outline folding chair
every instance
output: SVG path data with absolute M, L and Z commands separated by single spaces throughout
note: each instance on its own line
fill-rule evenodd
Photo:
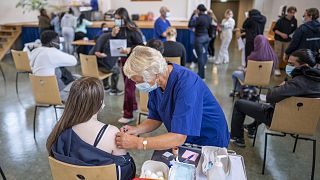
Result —
M 98 68 L 97 59 L 95 55 L 88 55 L 80 54 L 80 60 L 82 72 L 83 75 L 85 76 L 98 78 L 98 79 L 102 80 L 111 76 L 113 74 L 111 73 L 104 73 L 98 70 Z
M 3 179 L 4 180 L 6 180 L 6 177 L 0 165 L 0 173 Z
M 250 86 L 258 86 L 259 88 L 259 100 L 262 88 L 269 85 L 272 69 L 273 65 L 273 61 L 260 61 L 248 60 L 248 63 L 245 75 L 245 77 L 244 81 L 242 81 L 239 79 L 237 79 L 236 83 L 235 83 L 233 92 L 235 94 L 238 83 L 243 86 L 247 85 Z M 233 95 L 233 102 L 235 98 L 235 95 Z
M 320 117 L 320 110 L 315 107 L 320 107 L 320 99 L 314 98 L 291 97 L 280 102 L 276 104 L 275 110 L 273 116 L 271 125 L 268 132 L 265 133 L 265 138 L 264 157 L 262 170 L 262 174 L 264 174 L 265 166 L 266 162 L 267 146 L 268 135 L 273 136 L 284 137 L 288 134 L 295 138 L 293 153 L 295 152 L 298 139 L 309 141 L 313 141 L 313 155 L 312 168 L 311 179 L 314 180 L 314 175 L 316 155 L 316 139 L 312 138 L 315 134 L 318 121 Z M 301 135 L 306 136 L 310 137 L 301 137 Z M 280 132 L 278 133 L 272 133 L 274 132 Z
M 181 65 L 181 58 L 179 57 L 165 57 L 166 61 L 169 62 L 174 63 L 180 65 Z
M 32 73 L 30 65 L 30 63 L 27 52 L 21 51 L 11 50 L 12 55 L 17 72 L 16 73 L 16 93 L 19 98 L 18 91 L 18 75 L 21 74 L 27 74 Z
M 148 102 L 148 93 L 143 92 L 139 91 L 139 110 L 140 108 L 139 112 L 137 124 L 138 126 L 141 122 L 141 115 L 149 116 L 148 115 L 148 110 L 147 106 Z
M 35 125 L 37 110 L 37 108 L 47 108 L 53 106 L 55 111 L 56 120 L 58 120 L 57 112 L 57 108 L 59 109 L 63 109 L 63 104 L 61 100 L 60 94 L 56 77 L 54 76 L 37 76 L 30 74 L 29 73 L 29 77 L 31 81 L 33 94 L 36 102 L 34 114 L 33 128 L 34 140 L 35 138 Z
M 85 180 L 117 180 L 117 175 L 116 168 L 115 164 L 108 165 L 102 166 L 82 166 L 74 165 L 62 162 L 53 158 L 53 157 L 48 156 L 50 157 L 48 157 L 52 175 L 53 179 L 54 180 L 68 180 L 76 179 Z

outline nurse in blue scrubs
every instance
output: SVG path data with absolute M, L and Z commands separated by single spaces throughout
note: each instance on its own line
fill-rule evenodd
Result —
M 149 92 L 148 108 L 149 112 L 147 119 L 137 126 L 124 125 L 116 136 L 116 143 L 119 148 L 128 149 L 150 149 L 159 150 L 172 148 L 187 143 L 208 146 L 228 147 L 230 137 L 227 124 L 224 113 L 219 104 L 203 80 L 196 74 L 188 69 L 178 65 L 167 63 L 159 51 L 148 47 L 138 46 L 132 52 L 124 66 L 124 73 L 132 80 L 136 83 L 136 87 L 142 91 Z M 168 132 L 154 137 L 138 137 L 138 135 L 154 131 L 158 128 L 163 123 Z

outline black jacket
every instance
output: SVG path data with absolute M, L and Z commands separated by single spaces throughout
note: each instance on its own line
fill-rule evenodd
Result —
M 279 102 L 285 99 L 293 96 L 298 97 L 320 98 L 320 71 L 319 69 L 311 68 L 306 66 L 302 66 L 302 67 L 294 69 L 291 74 L 292 75 L 292 79 L 287 81 L 284 85 L 277 86 L 273 88 L 268 91 L 266 99 L 268 103 L 274 104 Z
M 310 49 L 314 51 L 318 52 L 320 48 L 320 22 L 316 20 L 312 21 L 310 21 L 303 24 L 299 26 L 299 27 L 295 32 L 293 36 L 292 40 L 288 48 L 287 48 L 285 53 L 288 55 L 299 49 Z
M 188 27 L 193 28 L 194 26 L 195 30 L 195 35 L 199 37 L 199 36 L 208 35 L 208 31 L 212 22 L 212 18 L 208 15 L 206 14 L 200 13 L 198 17 L 193 16 L 189 22 Z
M 294 17 L 290 20 L 285 17 L 281 17 L 276 23 L 273 29 L 274 33 L 277 30 L 288 35 L 288 36 L 292 34 L 297 28 L 297 19 Z M 291 41 L 291 37 L 286 38 L 288 39 L 283 39 L 282 37 L 275 33 L 275 40 L 277 40 L 283 42 L 289 42 Z
M 245 37 L 247 42 L 249 41 L 253 42 L 255 37 L 258 35 L 263 34 L 266 22 L 266 17 L 262 15 L 261 14 L 258 10 L 251 10 L 249 13 L 249 18 L 247 18 L 243 24 L 243 28 L 246 34 Z

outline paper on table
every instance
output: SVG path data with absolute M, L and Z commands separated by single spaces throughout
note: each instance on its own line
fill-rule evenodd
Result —
M 240 50 L 244 48 L 245 46 L 243 41 L 242 38 L 238 38 L 237 40 L 238 44 L 238 49 Z
M 185 158 L 186 159 L 192 155 L 193 155 L 191 159 L 189 160 L 193 161 L 197 161 L 196 160 L 199 154 L 188 150 L 186 150 L 182 156 L 182 158 Z
M 127 56 L 126 54 L 122 54 L 120 53 L 120 49 L 125 48 L 127 48 L 127 40 L 125 39 L 111 39 L 110 42 L 110 52 L 112 57 Z

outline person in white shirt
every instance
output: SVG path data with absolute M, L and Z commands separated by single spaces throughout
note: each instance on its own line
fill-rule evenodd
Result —
M 232 39 L 232 32 L 234 28 L 235 24 L 235 22 L 233 18 L 233 12 L 229 9 L 228 8 L 225 12 L 225 17 L 222 21 L 221 26 L 222 30 L 221 35 L 221 41 L 222 41 L 217 60 L 216 59 L 215 64 L 219 64 L 223 63 L 225 64 L 229 63 L 229 57 L 228 48 L 230 43 Z
M 47 30 L 49 31 L 44 31 L 41 35 L 41 40 L 42 46 L 37 48 L 33 49 L 30 54 L 30 64 L 33 74 L 37 76 L 56 76 L 57 78 L 59 88 L 62 101 L 66 101 L 68 94 L 68 88 L 70 83 L 74 80 L 71 73 L 67 69 L 62 67 L 77 65 L 77 61 L 75 57 L 66 53 L 65 53 L 60 50 L 60 42 L 58 34 L 51 30 Z

